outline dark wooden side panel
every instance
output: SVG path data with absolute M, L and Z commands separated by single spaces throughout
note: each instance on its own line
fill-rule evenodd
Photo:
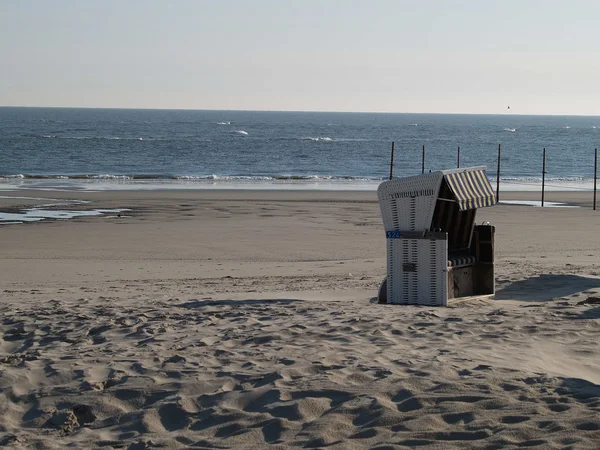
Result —
M 476 264 L 469 266 L 448 269 L 448 299 L 471 296 L 494 294 L 495 290 L 494 269 L 494 265 L 490 263 L 484 263 L 482 264 Z
M 495 227 L 491 225 L 476 225 L 474 229 L 474 238 L 472 244 L 472 252 L 476 257 L 479 263 L 494 263 L 494 243 Z

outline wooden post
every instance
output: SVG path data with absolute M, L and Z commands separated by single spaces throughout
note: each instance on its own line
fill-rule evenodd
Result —
M 391 181 L 393 174 L 394 154 L 394 149 L 395 143 L 393 140 L 392 145 L 391 155 L 390 168 L 390 173 L 389 178 Z
M 497 172 L 497 177 L 496 196 L 496 200 L 498 203 L 499 199 L 499 187 L 500 181 L 501 161 L 501 144 L 499 144 L 498 147 L 498 153 Z
M 457 168 L 460 168 L 460 146 L 458 146 L 457 157 Z
M 422 174 L 424 174 L 425 168 L 425 145 L 423 145 L 422 148 Z
M 542 179 L 542 188 L 541 203 L 541 207 L 544 207 L 544 202 L 545 184 L 546 164 L 546 150 L 547 149 L 543 148 L 543 158 Z
M 598 155 L 598 150 L 599 149 L 595 148 L 594 177 L 594 184 L 593 205 L 593 210 L 596 210 L 596 202 L 597 182 L 597 175 Z

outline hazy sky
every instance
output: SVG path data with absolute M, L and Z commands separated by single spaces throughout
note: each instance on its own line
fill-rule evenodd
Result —
M 208 109 L 492 113 L 506 113 L 529 114 L 600 114 L 600 1 L 596 0 L 436 0 L 161 0 L 0 0 L 0 105 Z

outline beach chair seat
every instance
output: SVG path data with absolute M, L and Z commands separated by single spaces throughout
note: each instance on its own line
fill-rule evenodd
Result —
M 466 255 L 462 256 L 458 255 L 456 256 L 449 256 L 447 263 L 449 267 L 457 268 L 472 265 L 476 262 L 476 257 L 473 255 Z

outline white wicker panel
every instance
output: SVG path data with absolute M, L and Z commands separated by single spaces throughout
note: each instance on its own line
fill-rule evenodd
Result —
M 418 259 L 419 275 L 419 304 L 424 305 L 436 306 L 447 305 L 447 239 L 438 239 L 436 240 L 420 240 Z
M 387 239 L 387 299 L 388 303 L 419 305 L 447 305 L 447 240 L 415 239 L 401 239 Z M 405 270 L 411 263 L 415 265 L 416 271 Z
M 378 188 L 378 194 L 385 231 L 420 231 L 429 229 L 441 183 L 443 178 L 443 172 L 438 171 L 427 174 L 411 177 L 393 179 L 380 184 Z
M 417 241 L 413 239 L 387 239 L 388 263 L 388 281 L 387 285 L 388 291 L 388 303 L 407 304 L 417 304 L 418 284 L 418 273 L 403 270 L 405 264 L 416 263 L 417 255 Z

